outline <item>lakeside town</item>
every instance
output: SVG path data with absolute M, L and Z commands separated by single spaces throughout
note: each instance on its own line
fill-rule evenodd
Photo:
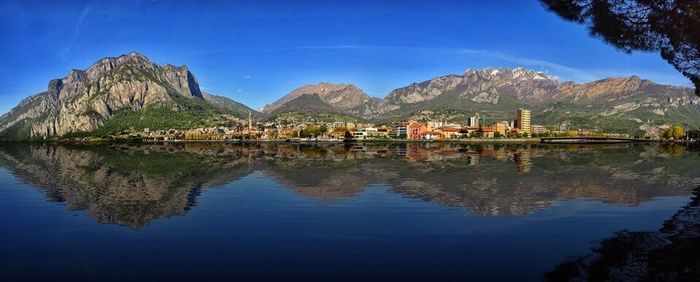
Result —
M 240 125 L 233 127 L 221 126 L 186 130 L 182 129 L 154 130 L 146 128 L 142 131 L 126 130 L 117 135 L 109 136 L 109 139 L 122 140 L 162 141 L 241 141 L 245 140 L 270 141 L 315 141 L 326 142 L 349 141 L 441 141 L 480 140 L 525 141 L 546 137 L 596 137 L 619 138 L 639 138 L 657 140 L 675 140 L 694 141 L 698 140 L 698 130 L 691 130 L 687 132 L 680 126 L 672 126 L 652 136 L 634 136 L 624 133 L 599 132 L 587 129 L 567 130 L 557 130 L 532 123 L 531 110 L 520 108 L 514 113 L 514 119 L 486 123 L 484 118 L 477 113 L 467 119 L 462 123 L 449 122 L 442 120 L 413 120 L 383 124 L 378 124 L 349 121 L 323 122 L 311 119 L 300 121 L 294 119 L 256 122 L 250 112 L 247 119 L 240 119 Z M 81 138 L 82 142 L 95 139 Z

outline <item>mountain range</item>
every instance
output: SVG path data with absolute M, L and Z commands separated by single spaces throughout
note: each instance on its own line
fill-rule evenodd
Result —
M 291 114 L 297 116 L 327 119 L 352 118 L 377 122 L 386 122 L 413 119 L 438 118 L 459 122 L 477 112 L 489 122 L 514 119 L 516 109 L 523 106 L 533 111 L 533 123 L 559 129 L 589 128 L 598 130 L 634 133 L 645 132 L 649 134 L 668 124 L 681 124 L 687 127 L 700 127 L 700 100 L 690 88 L 658 84 L 638 77 L 608 78 L 587 83 L 563 82 L 547 74 L 520 68 L 500 68 L 470 69 L 463 73 L 442 76 L 396 89 L 381 99 L 371 97 L 355 85 L 324 82 L 300 87 L 258 111 L 225 97 L 202 92 L 196 78 L 186 66 L 158 65 L 139 53 L 132 52 L 125 55 L 101 59 L 86 70 L 70 70 L 66 77 L 49 81 L 47 90 L 27 98 L 0 118 L 0 139 L 16 140 L 113 133 L 126 130 L 161 129 L 183 129 L 207 126 L 240 126 L 251 112 L 256 120 L 271 120 Z

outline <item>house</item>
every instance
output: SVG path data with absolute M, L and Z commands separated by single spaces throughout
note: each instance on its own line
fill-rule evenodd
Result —
M 351 132 L 351 135 L 352 133 L 354 139 L 362 140 L 366 139 L 387 138 L 389 137 L 388 131 L 384 128 L 368 127 L 366 128 L 362 128 L 356 131 Z
M 438 131 L 442 133 L 442 137 L 446 139 L 458 138 L 462 136 L 462 135 L 460 132 L 460 128 L 452 127 L 442 127 L 444 128 L 440 128 Z
M 548 130 L 543 126 L 539 125 L 532 125 L 531 128 L 533 134 L 542 134 L 547 133 Z
M 421 133 L 420 134 L 420 139 L 425 140 L 435 140 L 442 139 L 442 133 L 439 131 L 425 131 Z
M 495 131 L 490 128 L 482 128 L 481 133 L 482 131 L 482 137 L 487 138 L 494 138 L 495 134 Z
M 419 122 L 410 122 L 407 128 L 407 138 L 410 139 L 420 139 L 422 133 L 427 131 L 427 125 Z

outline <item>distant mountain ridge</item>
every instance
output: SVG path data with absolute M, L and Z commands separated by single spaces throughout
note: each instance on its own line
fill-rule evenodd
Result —
M 514 118 L 514 112 L 519 106 L 533 109 L 533 122 L 562 129 L 586 128 L 604 130 L 646 130 L 645 127 L 667 123 L 680 123 L 690 127 L 700 127 L 700 98 L 694 95 L 692 89 L 658 84 L 635 76 L 624 78 L 609 78 L 582 84 L 571 82 L 561 82 L 555 78 L 546 74 L 520 68 L 488 68 L 477 70 L 467 70 L 463 75 L 447 75 L 393 90 L 388 96 L 381 100 L 365 104 L 352 110 L 354 114 L 384 121 L 407 118 L 419 111 L 455 111 L 466 113 L 480 112 L 492 117 L 491 121 Z
M 334 109 L 343 110 L 347 110 L 359 106 L 372 100 L 367 94 L 352 84 L 335 84 L 327 82 L 321 82 L 314 85 L 305 85 L 296 89 L 274 102 L 265 106 L 262 110 L 262 112 L 270 113 L 281 107 L 285 104 L 305 94 L 316 94 L 326 103 Z
M 112 132 L 132 128 L 138 130 L 145 128 L 189 128 L 230 124 L 234 119 L 246 118 L 250 112 L 257 119 L 273 118 L 285 113 L 307 116 L 340 117 L 345 120 L 349 117 L 378 122 L 387 122 L 415 118 L 425 112 L 448 113 L 458 120 L 477 112 L 488 118 L 488 122 L 514 119 L 517 107 L 531 108 L 534 122 L 554 129 L 572 129 L 585 128 L 603 131 L 633 132 L 640 131 L 650 132 L 665 124 L 681 124 L 687 127 L 700 127 L 700 100 L 690 88 L 662 85 L 637 77 L 608 78 L 586 83 L 563 82 L 547 74 L 520 68 L 499 68 L 469 69 L 463 73 L 441 76 L 395 89 L 382 99 L 373 98 L 354 85 L 325 82 L 300 87 L 265 107 L 259 112 L 231 99 L 202 92 L 195 77 L 186 66 L 157 65 L 140 54 L 134 52 L 118 57 L 103 58 L 86 70 L 71 70 L 65 78 L 50 81 L 47 91 L 27 98 L 9 112 L 0 117 L 0 139 L 23 139 L 61 136 L 78 132 Z

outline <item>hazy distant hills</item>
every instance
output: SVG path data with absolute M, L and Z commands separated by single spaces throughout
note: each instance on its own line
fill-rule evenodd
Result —
M 459 122 L 478 111 L 489 122 L 514 119 L 517 107 L 530 108 L 533 112 L 533 123 L 561 129 L 589 128 L 604 131 L 632 132 L 657 130 L 660 125 L 680 123 L 688 127 L 700 127 L 700 100 L 690 88 L 662 85 L 638 77 L 610 78 L 586 83 L 562 82 L 546 74 L 521 68 L 490 68 L 467 71 L 460 75 L 446 75 L 395 89 L 382 99 L 373 98 L 357 87 L 350 84 L 334 84 L 326 82 L 300 87 L 265 107 L 259 112 L 231 99 L 201 92 L 196 77 L 185 66 L 157 65 L 142 55 L 134 52 L 114 58 L 104 58 L 85 70 L 71 70 L 66 78 L 50 80 L 48 90 L 28 98 L 0 118 L 0 139 L 22 139 L 81 134 L 114 132 L 127 129 L 140 130 L 144 128 L 161 129 L 224 125 L 231 125 L 252 113 L 256 119 L 273 119 L 283 115 L 290 115 L 328 120 L 329 117 L 346 119 L 350 117 L 379 122 L 385 122 L 425 117 L 426 112 Z

